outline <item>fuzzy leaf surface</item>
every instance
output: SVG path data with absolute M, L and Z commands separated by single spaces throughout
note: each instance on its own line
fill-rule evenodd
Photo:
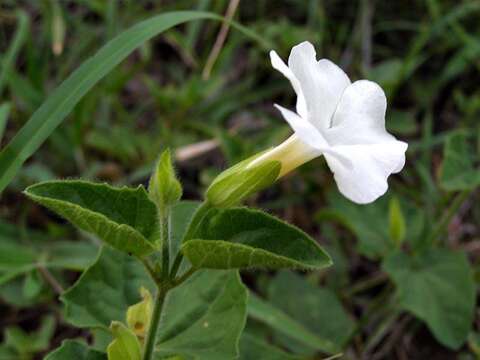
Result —
M 179 287 L 171 290 L 167 297 L 158 333 L 156 358 L 173 355 L 180 355 L 185 358 L 202 359 L 234 359 L 238 357 L 238 343 L 245 323 L 246 315 L 247 292 L 236 271 L 215 271 L 201 270 Z M 140 288 L 145 287 L 155 294 L 154 284 L 140 261 L 133 257 L 109 247 L 104 247 L 97 260 L 64 295 L 62 299 L 66 306 L 66 320 L 79 327 L 107 329 L 112 321 L 125 322 L 128 307 L 141 301 Z M 172 208 L 172 230 L 173 242 L 180 242 L 192 215 L 199 203 L 191 202 L 181 202 Z
M 60 215 L 82 230 L 95 234 L 104 241 L 119 250 L 141 256 L 147 255 L 155 249 L 154 243 L 158 235 L 158 220 L 155 204 L 149 200 L 148 195 L 144 188 L 140 186 L 134 189 L 125 187 L 121 188 L 114 188 L 108 185 L 75 180 L 66 181 L 51 181 L 33 185 L 26 189 L 25 193 L 30 198 Z
M 237 271 L 220 271 L 202 270 L 196 274 L 183 285 L 173 290 L 166 300 L 165 311 L 160 323 L 157 344 L 157 355 L 181 355 L 187 359 L 192 358 L 196 360 L 226 360 L 238 358 L 238 344 L 246 320 L 247 290 L 241 281 Z
M 67 321 L 78 327 L 100 327 L 108 331 L 111 321 L 125 321 L 127 308 L 141 301 L 140 290 L 142 286 L 154 292 L 154 284 L 141 263 L 135 258 L 109 247 L 104 247 L 101 251 L 97 261 L 84 272 L 77 282 L 62 295 L 61 299 L 65 306 L 65 317 Z
M 299 229 L 261 211 L 244 208 L 232 208 L 223 210 L 213 209 L 207 214 L 194 235 L 194 239 L 186 241 L 182 246 L 182 251 L 195 267 L 216 269 L 263 268 L 275 269 L 284 268 L 319 269 L 331 265 L 331 260 L 327 253 L 310 237 Z

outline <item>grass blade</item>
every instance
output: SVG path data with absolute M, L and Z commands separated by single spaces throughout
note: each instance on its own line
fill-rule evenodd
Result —
M 92 57 L 86 61 L 61 84 L 48 98 L 32 116 L 0 154 L 0 193 L 9 184 L 23 164 L 40 146 L 54 130 L 66 117 L 85 94 L 117 65 L 138 47 L 156 35 L 176 25 L 193 20 L 206 19 L 223 20 L 220 16 L 208 12 L 186 11 L 179 11 L 162 14 L 141 22 L 120 34 L 106 44 Z M 266 43 L 251 31 L 233 22 L 232 26 L 241 31 L 246 35 L 261 43 L 265 48 Z
M 10 104 L 8 103 L 4 103 L 0 105 L 0 141 L 1 143 L 6 126 L 10 109 Z
M 332 354 L 337 353 L 339 350 L 332 342 L 326 339 L 323 339 L 312 333 L 299 323 L 280 310 L 275 307 L 271 304 L 263 300 L 250 291 L 248 305 L 248 314 L 253 318 L 267 324 L 276 330 L 308 346 L 320 351 Z

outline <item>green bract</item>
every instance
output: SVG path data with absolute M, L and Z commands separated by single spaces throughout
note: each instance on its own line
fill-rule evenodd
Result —
M 76 180 L 67 181 L 50 181 L 31 186 L 24 191 L 27 196 L 62 216 L 81 229 L 93 233 L 110 245 L 120 250 L 139 256 L 144 256 L 154 251 L 155 242 L 158 237 L 158 221 L 157 210 L 153 202 L 151 202 L 145 189 L 141 186 L 134 189 L 126 188 L 114 188 L 106 184 L 98 184 Z
M 206 198 L 211 204 L 217 207 L 230 207 L 238 204 L 250 195 L 263 189 L 274 183 L 278 177 L 281 167 L 281 163 L 277 161 L 271 161 L 260 164 L 251 168 L 247 168 L 250 163 L 260 155 L 256 155 L 243 161 L 221 173 L 212 183 L 206 191 Z
M 331 259 L 313 239 L 299 229 L 261 211 L 244 208 L 232 208 L 228 209 L 211 209 L 197 228 L 192 240 L 187 240 L 182 246 L 181 250 L 195 267 L 217 269 L 250 268 L 260 267 L 273 269 L 282 268 L 317 269 L 331 265 Z
M 108 360 L 141 360 L 141 349 L 140 344 L 136 336 L 131 329 L 128 328 L 120 322 L 116 321 L 113 321 L 110 327 L 110 329 L 115 339 L 108 345 L 107 350 Z
M 179 201 L 182 195 L 182 186 L 175 176 L 175 172 L 172 164 L 170 152 L 169 150 L 165 150 L 162 154 L 150 179 L 149 188 L 149 194 L 151 199 L 155 202 L 162 213 L 165 211 L 165 208 L 170 206 Z

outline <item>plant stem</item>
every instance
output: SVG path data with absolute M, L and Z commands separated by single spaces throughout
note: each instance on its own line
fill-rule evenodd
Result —
M 457 194 L 444 216 L 443 216 L 435 229 L 429 239 L 428 244 L 438 244 L 441 234 L 450 223 L 453 217 L 457 212 L 460 207 L 464 202 L 471 192 L 471 190 L 466 190 Z
M 169 217 L 170 219 L 169 210 L 166 210 L 166 214 L 160 214 L 160 227 L 162 247 L 162 278 L 167 279 L 169 271 L 170 253 L 169 255 L 170 249 L 170 231 L 169 226 L 170 224 Z
M 158 288 L 153 312 L 149 327 L 148 333 L 146 339 L 143 357 L 143 360 L 151 360 L 153 353 L 155 345 L 156 336 L 163 307 L 168 290 L 168 288 L 161 284 Z

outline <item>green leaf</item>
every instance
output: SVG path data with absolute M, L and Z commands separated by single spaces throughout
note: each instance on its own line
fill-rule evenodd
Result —
M 180 354 L 194 357 L 194 359 L 232 359 L 236 357 L 240 334 L 245 324 L 246 308 L 246 290 L 236 272 L 228 271 L 202 271 L 193 276 L 181 286 L 171 291 L 167 298 L 157 338 L 158 353 L 164 355 Z M 106 247 L 95 264 L 87 270 L 72 288 L 61 299 L 66 305 L 66 320 L 79 327 L 101 327 L 106 329 L 112 320 L 124 321 L 128 307 L 139 301 L 139 290 L 141 286 L 152 287 L 152 283 L 142 265 L 139 261 L 113 249 Z
M 302 343 L 306 346 L 328 353 L 334 353 L 338 350 L 333 342 L 327 339 L 317 336 L 317 334 L 313 333 L 301 323 L 297 321 L 279 308 L 255 295 L 252 291 L 249 295 L 248 308 L 248 315 L 252 318 L 267 324 L 275 330 L 296 340 Z
M 398 248 L 402 243 L 405 237 L 406 231 L 405 219 L 403 215 L 399 200 L 394 196 L 389 203 L 389 229 L 390 237 Z
M 90 243 L 67 241 L 57 241 L 39 245 L 35 242 L 35 246 L 28 244 L 22 244 L 18 242 L 18 237 L 21 236 L 17 231 L 12 234 L 3 234 L 0 228 L 0 286 L 21 276 L 26 275 L 35 270 L 40 266 L 51 269 L 67 269 L 77 271 L 82 270 L 95 260 L 98 250 L 96 246 Z M 19 305 L 20 300 L 17 296 L 14 304 Z M 0 297 L 4 296 L 0 289 Z M 26 236 L 30 236 L 29 232 Z M 75 257 L 71 256 L 75 253 Z
M 273 346 L 262 340 L 257 338 L 255 335 L 244 332 L 242 335 L 240 343 L 240 356 L 239 360 L 256 360 L 260 359 L 265 360 L 301 360 L 301 357 L 292 355 L 285 352 L 280 349 Z
M 334 220 L 342 224 L 355 234 L 358 238 L 357 248 L 360 253 L 370 258 L 375 258 L 380 257 L 389 252 L 392 248 L 393 244 L 389 241 L 388 226 L 388 219 L 386 214 L 388 214 L 387 201 L 385 198 L 381 198 L 372 204 L 364 205 L 357 205 L 338 195 L 329 195 L 329 208 L 320 211 L 317 215 L 317 221 Z
M 65 319 L 77 327 L 103 327 L 106 331 L 112 321 L 125 321 L 127 308 L 141 301 L 140 290 L 142 286 L 153 292 L 155 288 L 154 284 L 140 262 L 135 258 L 122 253 L 108 247 L 104 247 L 95 263 L 85 271 L 76 283 L 62 295 L 61 299 L 65 306 Z
M 113 68 L 144 43 L 160 33 L 176 25 L 193 20 L 206 19 L 223 20 L 223 18 L 211 13 L 191 11 L 180 11 L 161 14 L 141 22 L 120 34 L 106 44 L 92 57 L 86 61 L 49 95 L 47 99 L 32 116 L 0 154 L 0 193 L 7 186 L 27 159 L 34 153 L 56 128 L 65 119 L 75 106 L 89 90 L 110 72 Z M 239 30 L 247 36 L 262 44 L 265 48 L 271 48 L 266 42 L 253 32 L 232 21 L 232 27 Z
M 326 288 L 320 288 L 316 285 L 307 281 L 304 277 L 290 271 L 282 271 L 273 279 L 268 290 L 268 300 L 275 306 L 304 327 L 307 331 L 326 342 L 333 344 L 332 348 L 319 349 L 320 345 L 313 346 L 292 336 L 284 331 L 280 331 L 279 339 L 291 350 L 298 353 L 311 354 L 319 350 L 325 351 L 331 354 L 338 353 L 346 344 L 353 332 L 355 323 L 345 310 L 334 292 Z
M 104 353 L 91 349 L 85 344 L 81 342 L 72 340 L 65 340 L 60 347 L 55 350 L 46 356 L 45 360 L 107 360 L 107 356 Z
M 186 241 L 182 246 L 182 251 L 194 266 L 200 268 L 225 269 L 262 267 L 274 269 L 283 268 L 318 269 L 331 265 L 330 258 L 315 241 L 299 229 L 261 211 L 244 208 L 232 208 L 223 210 L 217 209 L 211 209 L 196 229 L 193 240 Z
M 281 271 L 272 282 L 269 291 L 270 302 L 261 299 L 253 293 L 249 294 L 248 315 L 255 319 L 266 323 L 274 329 L 278 337 L 286 346 L 291 347 L 294 352 L 300 352 L 311 354 L 316 351 L 331 354 L 338 353 L 345 344 L 353 331 L 354 324 L 350 316 L 346 313 L 341 304 L 333 292 L 327 289 L 322 289 L 309 283 L 301 277 L 291 272 Z
M 388 257 L 383 264 L 385 271 L 391 276 L 397 287 L 399 302 L 402 307 L 424 321 L 439 342 L 452 349 L 458 349 L 466 340 L 472 324 L 475 305 L 475 286 L 472 269 L 465 255 L 461 252 L 455 252 L 444 249 L 430 249 L 426 252 L 416 257 L 411 257 L 403 253 L 397 253 Z
M 85 271 L 77 282 L 63 294 L 61 299 L 66 307 L 65 313 L 66 320 L 78 327 L 100 327 L 107 331 L 111 321 L 125 321 L 128 307 L 142 301 L 140 290 L 142 285 L 154 295 L 155 285 L 139 261 L 133 257 L 125 255 L 108 247 L 103 247 L 95 262 Z M 193 214 L 200 203 L 191 201 L 183 201 L 172 207 L 172 244 L 178 247 Z M 101 303 L 95 299 L 102 299 Z
M 173 258 L 180 250 L 181 243 L 183 238 L 196 210 L 197 210 L 200 205 L 200 202 L 192 201 L 181 201 L 172 208 L 171 221 L 171 249 L 170 257 Z
M 54 240 L 51 233 L 46 233 L 23 227 L 16 226 L 0 221 L 0 298 L 15 307 L 24 307 L 31 306 L 40 301 L 44 302 L 50 293 L 46 287 L 43 277 L 38 275 L 37 268 L 42 267 L 47 268 L 61 276 L 58 270 L 68 269 L 74 271 L 82 271 L 97 259 L 98 246 L 90 242 L 58 240 Z
M 240 280 L 238 273 L 231 271 L 200 271 L 179 287 L 171 291 L 167 297 L 157 339 L 158 353 L 164 355 L 180 354 L 198 359 L 235 359 L 237 352 L 239 338 L 245 323 L 246 311 L 246 290 Z M 142 264 L 136 259 L 109 247 L 105 247 L 96 263 L 84 273 L 73 287 L 66 292 L 62 299 L 66 306 L 66 319 L 74 325 L 81 327 L 98 327 L 106 329 L 112 320 L 124 321 L 128 307 L 140 301 L 140 286 L 152 289 L 153 284 Z
M 155 241 L 158 236 L 158 218 L 155 204 L 149 200 L 148 195 L 142 185 L 135 189 L 125 188 L 113 188 L 106 184 L 99 184 L 76 180 L 68 181 L 51 181 L 38 184 L 29 187 L 24 191 L 27 196 L 62 216 L 81 229 L 92 233 L 100 237 L 103 241 L 120 250 L 140 256 L 147 255 L 155 250 Z
M 140 343 L 136 335 L 128 328 L 120 322 L 116 321 L 113 321 L 110 328 L 115 339 L 108 345 L 107 350 L 108 360 L 141 360 L 142 354 L 141 350 Z
M 238 342 L 246 320 L 247 291 L 236 271 L 209 271 L 205 270 L 197 273 L 180 287 L 174 289 L 167 298 L 164 313 L 161 320 L 157 342 L 157 353 L 163 355 L 180 355 L 197 360 L 221 360 L 236 359 L 238 355 Z
M 444 150 L 444 158 L 441 169 L 440 182 L 442 186 L 445 190 L 452 191 L 467 190 L 472 189 L 480 185 L 480 169 L 476 169 L 474 166 L 474 159 L 478 159 L 478 153 L 476 156 L 474 149 L 469 145 L 467 135 L 464 133 L 454 133 L 448 137 Z
M 349 229 L 358 239 L 357 249 L 363 255 L 372 259 L 382 258 L 396 249 L 393 243 L 390 239 L 389 226 L 389 197 L 387 196 L 379 199 L 372 204 L 364 205 L 358 205 L 339 195 L 335 194 L 328 195 L 329 207 L 317 213 L 316 218 L 319 223 L 328 220 L 333 220 L 340 223 Z M 400 202 L 405 219 L 406 227 L 406 233 L 405 238 L 413 248 L 423 243 L 423 235 L 425 223 L 425 211 L 417 206 L 406 201 Z

